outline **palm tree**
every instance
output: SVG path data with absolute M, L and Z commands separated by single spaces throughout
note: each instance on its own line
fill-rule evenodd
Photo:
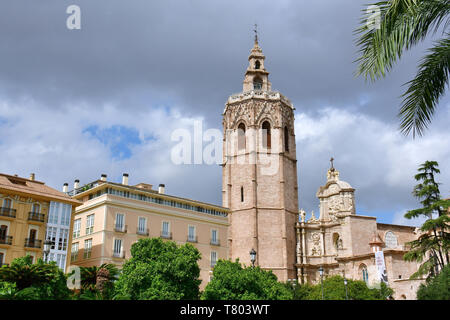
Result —
M 4 267 L 0 268 L 0 281 L 3 281 L 16 284 L 17 291 L 19 291 L 32 286 L 38 286 L 47 283 L 53 279 L 58 268 L 55 264 L 46 264 L 40 259 L 37 264 L 32 264 L 32 256 L 25 256 L 27 257 L 18 258 L 13 261 L 9 267 Z
M 100 266 L 80 267 L 81 283 L 81 288 L 86 291 L 95 291 L 98 279 L 102 278 L 106 278 L 110 282 L 116 280 L 119 274 L 118 268 L 113 264 L 107 264 L 105 263 Z M 104 279 L 101 281 L 105 281 Z
M 407 83 L 408 87 L 407 91 L 402 95 L 403 101 L 398 115 L 401 121 L 400 128 L 401 132 L 407 135 L 412 133 L 413 137 L 417 135 L 421 136 L 430 123 L 439 100 L 444 94 L 449 82 L 450 56 L 450 41 L 449 24 L 450 2 L 446 0 L 391 0 L 379 2 L 375 4 L 380 10 L 380 22 L 378 26 L 370 23 L 375 19 L 373 13 L 367 11 L 362 20 L 362 25 L 355 31 L 359 38 L 356 43 L 360 48 L 360 57 L 355 61 L 359 63 L 356 75 L 363 75 L 373 81 L 385 76 L 387 72 L 391 71 L 396 61 L 401 58 L 403 53 L 424 39 L 431 33 L 435 33 L 443 26 L 443 38 L 435 42 L 433 47 L 429 49 L 427 54 L 421 61 L 415 78 Z

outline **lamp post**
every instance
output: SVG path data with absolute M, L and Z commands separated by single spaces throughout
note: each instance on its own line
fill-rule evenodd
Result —
M 348 282 L 346 278 L 344 278 L 345 289 L 346 299 L 347 300 L 348 300 L 347 287 Z
M 51 247 L 53 243 L 51 240 L 48 239 L 44 241 L 44 251 L 43 249 L 44 257 L 44 262 L 47 263 L 48 257 Z
M 323 280 L 323 274 L 324 270 L 322 266 L 319 267 L 319 271 L 321 282 L 322 298 L 323 301 L 324 299 L 324 295 Z
M 257 254 L 255 250 L 252 247 L 252 249 L 249 254 L 250 254 L 250 258 L 252 263 L 253 268 L 256 260 L 256 254 Z

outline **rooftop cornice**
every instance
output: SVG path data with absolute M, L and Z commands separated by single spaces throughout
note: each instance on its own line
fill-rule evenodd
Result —
M 231 95 L 228 99 L 226 105 L 241 102 L 246 100 L 255 99 L 260 99 L 277 101 L 281 101 L 288 106 L 295 110 L 291 101 L 279 92 L 277 91 L 250 90 L 252 91 L 249 91 L 238 93 Z M 226 107 L 224 111 L 226 111 Z

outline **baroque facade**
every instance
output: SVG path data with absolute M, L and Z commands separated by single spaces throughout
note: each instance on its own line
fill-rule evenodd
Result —
M 323 268 L 324 276 L 337 275 L 352 279 L 365 281 L 367 285 L 375 287 L 379 285 L 381 278 L 376 262 L 377 252 L 381 252 L 385 268 L 384 281 L 394 290 L 394 299 L 415 299 L 415 294 L 422 280 L 409 280 L 410 276 L 417 271 L 419 265 L 415 262 L 407 262 L 403 260 L 403 255 L 407 252 L 406 243 L 415 239 L 418 232 L 417 228 L 407 226 L 377 223 L 376 217 L 372 217 L 356 214 L 354 195 L 355 190 L 346 182 L 339 179 L 339 171 L 332 166 L 328 171 L 326 184 L 320 187 L 317 193 L 319 201 L 320 213 L 319 217 L 315 217 L 313 212 L 310 219 L 306 220 L 306 211 L 300 210 L 300 218 L 296 225 L 297 247 L 297 264 L 298 278 L 300 282 L 316 283 L 320 281 L 319 268 Z

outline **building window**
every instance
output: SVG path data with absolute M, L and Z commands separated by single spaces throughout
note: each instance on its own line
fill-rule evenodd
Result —
M 238 127 L 238 150 L 245 150 L 246 148 L 246 134 L 245 136 L 246 129 L 244 124 L 242 122 Z
M 398 243 L 396 235 L 393 232 L 389 231 L 385 233 L 385 243 L 386 247 L 390 248 L 394 248 L 397 247 Z
M 10 209 L 12 208 L 12 203 L 11 199 L 5 198 L 3 201 L 3 208 Z
M 212 229 L 211 232 L 211 244 L 215 245 L 219 245 L 218 235 L 218 231 L 216 229 Z
M 211 262 L 211 268 L 212 268 L 216 265 L 217 261 L 217 252 L 213 251 L 212 250 L 210 256 L 211 260 L 210 258 Z
M 0 252 L 0 268 L 3 264 L 4 260 L 4 253 L 2 252 Z
M 166 238 L 170 238 L 170 223 L 166 221 L 163 221 L 162 226 L 162 237 Z
M 254 90 L 261 90 L 262 88 L 263 81 L 259 77 L 255 77 L 253 80 L 253 84 Z
M 288 152 L 289 152 L 289 131 L 286 125 L 284 128 L 284 135 L 285 151 Z
M 67 229 L 60 229 L 59 236 L 58 246 L 58 250 L 62 250 L 65 251 L 67 247 L 68 234 L 69 230 Z
M 86 227 L 86 235 L 92 234 L 93 233 L 94 223 L 94 214 L 92 214 L 87 216 Z
M 36 203 L 32 205 L 32 212 L 35 213 L 40 213 L 41 206 L 39 205 L 41 204 Z
M 262 125 L 263 146 L 263 148 L 270 149 L 271 147 L 271 127 L 269 122 L 268 121 L 264 121 Z
M 61 220 L 61 224 L 66 226 L 70 226 L 70 218 L 72 210 L 72 206 L 68 204 L 63 204 L 63 212 Z
M 80 237 L 81 223 L 81 219 L 76 219 L 78 220 L 74 220 L 73 234 L 73 238 L 77 238 Z
M 196 242 L 196 233 L 195 226 L 188 226 L 188 242 Z
M 256 60 L 255 65 L 255 69 L 260 69 L 260 61 L 258 60 Z
M 79 245 L 78 241 L 77 243 L 73 243 L 72 245 L 71 252 L 71 261 L 76 261 L 78 257 Z
M 84 241 L 84 259 L 89 259 L 91 257 L 92 245 L 92 239 L 88 239 Z
M 124 231 L 124 214 L 118 213 L 116 215 L 115 229 L 119 231 Z
M 116 257 L 121 257 L 122 249 L 122 240 L 120 239 L 116 239 L 114 240 L 113 255 Z
M 241 197 L 241 202 L 244 202 L 244 189 L 242 185 L 240 189 Z
M 138 233 L 141 234 L 148 235 L 147 229 L 146 227 L 147 223 L 147 219 L 143 217 L 139 217 L 138 222 Z
M 0 239 L 4 240 L 4 238 L 5 240 L 8 233 L 8 226 L 6 225 L 1 225 L 0 228 Z
M 368 273 L 367 266 L 363 264 L 359 266 L 362 277 L 362 279 L 367 285 L 369 280 L 368 277 Z
M 55 227 L 49 227 L 48 226 L 47 231 L 46 239 L 51 241 L 52 242 L 51 249 L 55 249 L 56 239 L 57 232 L 57 228 Z
M 59 203 L 51 202 L 50 201 L 50 206 L 48 214 L 48 223 L 51 224 L 57 224 L 58 222 L 58 211 Z

